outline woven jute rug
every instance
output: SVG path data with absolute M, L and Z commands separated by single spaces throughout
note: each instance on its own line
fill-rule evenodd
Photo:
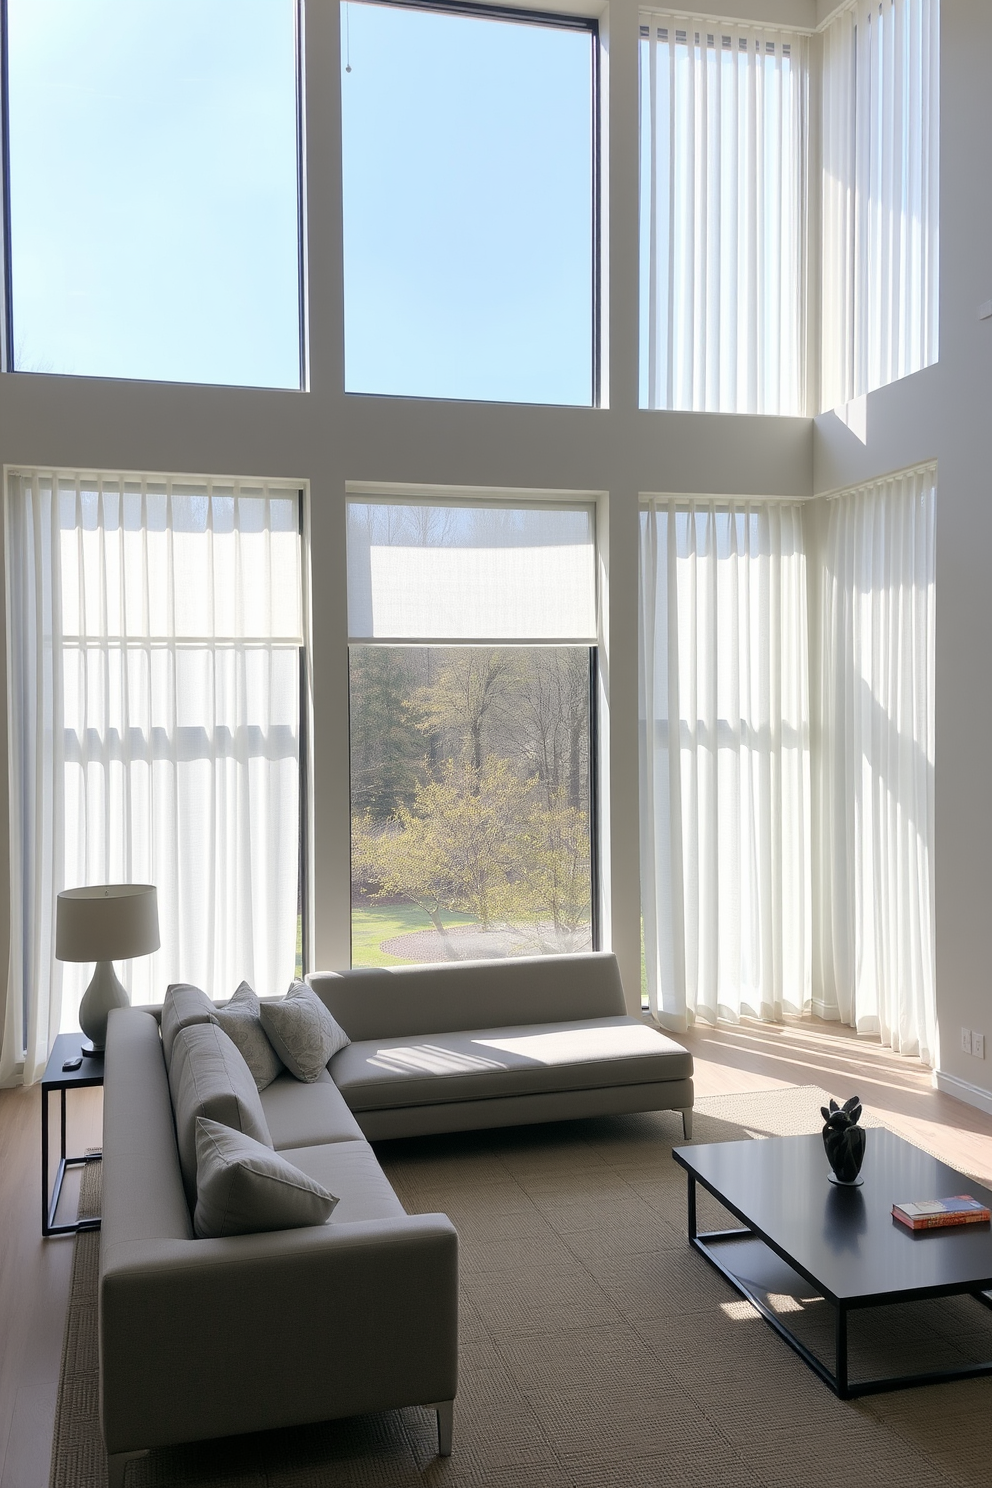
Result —
M 434 1415 L 419 1408 L 151 1453 L 128 1466 L 127 1488 L 532 1488 L 834 1488 L 838 1485 L 990 1485 L 992 1477 L 987 1428 L 992 1401 L 992 1377 L 840 1402 L 685 1240 L 686 1177 L 669 1154 L 682 1140 L 679 1117 L 662 1113 L 379 1144 L 378 1155 L 408 1212 L 446 1211 L 459 1231 L 462 1282 L 460 1374 L 453 1457 L 437 1459 Z M 77 1236 L 52 1458 L 51 1488 L 104 1488 L 106 1469 L 98 1421 L 96 1290 L 99 1235 Z M 992 1315 L 969 1298 L 870 1310 L 851 1324 L 852 1371 L 896 1372 L 992 1358 Z M 696 1143 L 816 1132 L 825 1092 L 810 1086 L 703 1100 L 696 1105 Z M 792 1326 L 828 1357 L 833 1326 L 827 1305 L 812 1298 L 779 1298 Z M 100 1164 L 86 1170 L 81 1204 L 98 1213 Z M 701 1192 L 700 1225 L 720 1228 L 729 1219 Z

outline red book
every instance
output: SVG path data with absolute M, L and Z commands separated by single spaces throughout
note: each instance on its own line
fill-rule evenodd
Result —
M 912 1230 L 919 1230 L 990 1221 L 990 1210 L 970 1196 L 965 1195 L 941 1200 L 926 1200 L 893 1204 L 892 1216 Z

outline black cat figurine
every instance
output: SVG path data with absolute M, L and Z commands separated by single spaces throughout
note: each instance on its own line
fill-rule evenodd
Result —
M 835 1100 L 830 1100 L 829 1107 L 820 1108 L 825 1122 L 822 1133 L 827 1158 L 834 1175 L 834 1182 L 852 1186 L 860 1183 L 859 1174 L 864 1157 L 866 1142 L 866 1132 L 857 1123 L 862 1113 L 862 1107 L 858 1096 L 853 1096 L 840 1108 Z

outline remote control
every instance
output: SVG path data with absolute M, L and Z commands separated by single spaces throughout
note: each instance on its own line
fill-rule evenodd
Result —
M 72 1072 L 78 1070 L 82 1064 L 82 1057 L 78 1056 L 64 1061 L 62 1066 L 63 1072 Z

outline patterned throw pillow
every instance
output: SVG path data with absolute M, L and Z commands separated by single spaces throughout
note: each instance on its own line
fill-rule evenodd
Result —
M 260 1009 L 262 1026 L 283 1063 L 296 1078 L 307 1083 L 315 1082 L 334 1054 L 352 1042 L 317 995 L 302 981 L 294 981 L 282 1002 L 262 1003 Z
M 198 1237 L 205 1238 L 254 1233 L 324 1224 L 339 1200 L 279 1154 L 250 1137 L 213 1120 L 199 1117 L 196 1123 L 196 1203 L 193 1228 Z
M 246 981 L 242 982 L 226 1007 L 215 1010 L 215 1020 L 241 1052 L 255 1080 L 258 1090 L 262 1091 L 273 1081 L 283 1068 L 282 1062 L 269 1040 L 260 1020 L 260 1003 L 253 990 Z

